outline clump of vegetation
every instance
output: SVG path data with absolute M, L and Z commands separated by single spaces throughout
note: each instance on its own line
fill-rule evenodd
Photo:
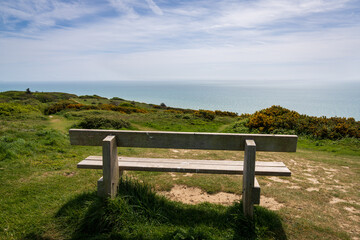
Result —
M 127 129 L 131 127 L 130 123 L 122 119 L 118 119 L 102 117 L 90 116 L 92 117 L 87 117 L 77 125 L 75 126 L 80 128 L 89 129 Z
M 128 114 L 135 113 L 147 113 L 147 110 L 135 107 L 135 106 L 130 103 L 123 103 L 127 106 L 119 105 L 119 106 L 112 104 L 108 104 L 90 105 L 78 103 L 72 100 L 68 100 L 66 101 L 61 101 L 54 104 L 50 106 L 45 109 L 45 114 L 49 115 L 50 114 L 54 114 L 61 111 L 68 109 L 83 110 L 101 110 L 116 111 L 122 113 Z
M 194 114 L 196 116 L 204 119 L 207 120 L 211 121 L 215 119 L 215 113 L 213 111 L 205 110 L 197 110 L 199 111 L 195 111 Z
M 234 112 L 225 111 L 215 110 L 215 115 L 218 116 L 222 116 L 237 117 L 238 115 L 238 114 Z
M 38 113 L 40 113 L 39 109 L 34 106 L 30 105 L 26 105 L 15 103 L 0 103 L 0 116 L 17 116 L 21 114 Z
M 353 118 L 349 118 L 333 117 L 329 118 L 325 117 L 317 117 L 302 115 L 298 113 L 279 106 L 272 106 L 272 107 L 258 111 L 251 115 L 247 124 L 250 130 L 256 130 L 262 133 L 268 133 L 287 132 L 292 131 L 297 134 L 302 135 L 307 135 L 322 139 L 340 139 L 346 137 L 351 137 L 360 138 L 360 123 Z
M 62 100 L 69 100 L 69 99 L 77 97 L 77 95 L 73 94 L 64 93 L 56 92 L 31 92 L 29 88 L 25 90 L 27 91 L 12 91 L 2 92 L 0 96 L 0 102 L 7 102 L 17 100 L 23 101 L 26 100 L 37 100 L 42 103 L 56 102 Z
M 238 115 L 237 113 L 226 111 L 214 110 L 216 111 L 204 110 L 200 110 L 186 109 L 169 107 L 167 106 L 163 103 L 159 104 L 161 105 L 152 105 L 153 108 L 158 109 L 163 109 L 169 112 L 181 114 L 194 114 L 199 116 L 204 114 L 206 115 L 210 115 L 226 117 L 237 117 Z M 208 113 L 203 113 L 203 111 L 205 111 Z
M 260 207 L 255 207 L 255 217 L 253 222 L 243 216 L 241 203 L 235 203 L 231 208 L 207 203 L 196 205 L 188 205 L 170 201 L 156 194 L 149 185 L 137 181 L 133 179 L 121 179 L 118 194 L 115 199 L 104 201 L 90 194 L 82 195 L 71 201 L 57 212 L 57 216 L 67 228 L 71 227 L 74 235 L 78 239 L 86 239 L 90 238 L 97 239 L 287 239 L 285 234 L 279 216 L 272 212 Z
M 127 107 L 134 108 L 135 106 L 135 104 L 134 103 L 126 102 L 122 102 L 124 103 L 120 103 L 119 106 L 123 107 Z
M 118 97 L 114 97 L 110 99 L 112 100 L 116 100 L 125 101 L 124 99 Z
M 145 113 L 149 112 L 147 110 L 135 107 L 133 104 L 129 103 L 122 103 L 126 105 L 124 106 L 121 104 L 118 106 L 111 104 L 102 104 L 98 106 L 98 109 L 102 110 L 117 111 L 117 112 L 129 114 L 134 113 Z
M 104 99 L 108 99 L 106 97 L 102 97 L 97 95 L 83 95 L 78 97 L 81 99 L 99 99 L 97 100 Z

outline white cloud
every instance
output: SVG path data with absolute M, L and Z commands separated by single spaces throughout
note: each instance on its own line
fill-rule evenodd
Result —
M 14 15 L 18 21 L 25 20 L 30 21 L 29 29 L 10 34 L 0 31 L 0 81 L 43 80 L 62 80 L 66 81 L 79 80 L 191 80 L 195 79 L 230 80 L 263 79 L 353 79 L 360 76 L 360 71 L 357 67 L 360 63 L 360 24 L 356 22 L 342 26 L 322 27 L 332 17 L 310 18 L 315 14 L 346 10 L 350 1 L 323 1 L 319 0 L 293 1 L 280 0 L 276 1 L 228 2 L 216 1 L 206 4 L 199 2 L 182 3 L 175 7 L 148 0 L 134 1 L 109 0 L 109 5 L 119 12 L 119 16 L 108 18 L 103 16 L 96 21 L 74 25 L 67 28 L 42 30 L 42 26 L 54 26 L 58 20 L 72 20 L 103 11 L 105 6 L 86 5 L 82 2 L 66 3 L 59 1 L 41 1 L 35 1 L 33 6 L 9 3 L 2 3 L 1 14 L 7 19 Z M 314 21 L 309 29 L 298 21 L 302 16 Z M 141 14 L 140 8 L 151 11 L 147 14 Z M 294 22 L 302 28 L 292 28 Z
M 154 13 L 159 15 L 163 15 L 163 12 L 153 0 L 146 0 L 147 4 L 148 2 L 149 7 Z
M 263 25 L 270 25 L 280 20 L 306 16 L 309 14 L 331 11 L 342 8 L 349 0 L 333 0 L 325 1 L 317 0 L 319 1 L 310 0 L 298 1 L 276 0 L 262 0 L 260 1 L 253 1 L 220 6 L 222 7 L 220 15 L 217 19 L 217 23 L 212 26 L 213 28 L 230 27 L 242 27 L 246 28 L 257 27 Z
M 75 2 L 69 3 L 58 0 L 31 0 L 27 1 L 13 1 L 0 3 L 0 14 L 2 17 L 3 21 L 6 25 L 11 24 L 15 24 L 23 22 L 21 21 L 26 21 L 25 27 L 24 25 L 20 30 L 29 33 L 36 32 L 44 27 L 51 27 L 55 26 L 57 21 L 61 21 L 65 20 L 69 21 L 80 18 L 87 15 L 95 13 L 98 9 L 94 6 L 90 6 L 86 5 L 81 2 Z

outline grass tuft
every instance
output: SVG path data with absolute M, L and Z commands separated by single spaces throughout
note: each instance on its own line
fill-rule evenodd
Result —
M 60 222 L 64 224 L 64 231 L 71 234 L 73 239 L 287 239 L 282 227 L 280 219 L 276 214 L 260 207 L 256 207 L 254 221 L 250 221 L 242 215 L 242 203 L 236 203 L 228 207 L 207 203 L 196 205 L 188 205 L 171 201 L 155 193 L 150 186 L 133 179 L 122 178 L 119 185 L 119 193 L 115 199 L 104 200 L 95 196 L 95 193 L 82 194 L 65 204 L 56 215 Z

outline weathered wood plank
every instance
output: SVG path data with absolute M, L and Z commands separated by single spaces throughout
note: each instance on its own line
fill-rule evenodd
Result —
M 252 200 L 253 204 L 260 204 L 260 193 L 261 189 L 259 184 L 255 176 L 254 181 L 254 185 L 252 193 Z
M 244 171 L 243 176 L 243 195 L 242 193 L 243 208 L 244 216 L 246 217 L 253 218 L 253 204 L 254 206 L 252 193 L 254 188 L 255 169 L 256 151 L 256 145 L 254 141 L 255 140 L 247 140 L 246 139 L 245 144 L 244 168 L 243 171 Z
M 103 141 L 103 179 L 104 193 L 104 197 L 109 197 L 113 198 L 116 196 L 119 179 L 119 171 L 117 151 L 116 141 L 116 137 L 114 136 L 107 136 Z
M 105 196 L 105 192 L 104 187 L 103 177 L 101 177 L 97 182 L 97 194 L 100 198 L 101 197 Z
M 71 144 L 75 145 L 98 146 L 102 146 L 102 141 L 106 136 L 111 135 L 116 136 L 117 142 L 117 146 L 122 147 L 162 148 L 189 149 L 229 150 L 245 150 L 245 140 L 247 139 L 256 141 L 257 147 L 257 151 L 290 152 L 295 152 L 297 144 L 297 135 L 282 135 L 260 134 L 241 134 L 219 133 L 205 133 L 183 132 L 140 131 L 110 130 L 75 129 L 70 129 L 69 131 Z
M 237 166 L 241 165 L 242 166 L 244 162 L 243 161 L 223 160 L 209 160 L 187 159 L 176 159 L 154 158 L 148 158 L 128 157 L 124 157 L 120 156 L 122 157 L 118 157 L 119 165 L 121 161 L 122 162 L 138 162 L 165 163 L 171 163 L 175 164 L 188 162 L 200 164 L 213 165 L 227 165 L 231 166 L 232 165 Z M 281 167 L 285 167 L 285 164 L 282 162 L 272 162 L 256 161 L 256 166 L 264 166 Z M 85 160 L 92 161 L 102 161 L 102 156 L 90 156 L 85 159 Z
M 150 161 L 123 161 L 119 158 L 119 170 L 142 171 L 150 171 L 171 172 L 194 173 L 201 173 L 224 174 L 234 174 L 239 175 L 243 174 L 243 164 L 239 164 L 243 161 L 230 161 L 238 164 L 227 165 L 225 164 L 212 164 L 214 163 L 207 164 L 208 160 L 202 160 L 200 163 L 197 159 L 194 163 L 192 160 L 188 160 L 180 162 L 163 162 L 151 161 L 148 159 L 146 159 Z M 276 176 L 290 176 L 291 174 L 290 170 L 285 166 L 273 166 L 267 162 L 257 162 L 255 169 L 255 175 Z M 102 162 L 100 157 L 95 158 L 88 160 L 88 158 L 78 163 L 77 167 L 85 169 L 102 169 Z

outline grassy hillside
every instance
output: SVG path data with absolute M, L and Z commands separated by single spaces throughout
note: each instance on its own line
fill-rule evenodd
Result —
M 0 93 L 0 196 L 0 239 L 242 239 L 355 239 L 360 237 L 360 195 L 358 189 L 360 182 L 360 156 L 359 123 L 352 119 L 328 118 L 317 118 L 299 115 L 292 111 L 275 106 L 250 115 L 239 115 L 228 112 L 171 108 L 164 105 L 155 105 L 130 101 L 119 98 L 108 99 L 98 96 L 80 96 L 62 93 L 30 93 L 13 91 Z M 250 222 L 243 218 L 239 201 L 228 206 L 206 203 L 190 205 L 172 201 L 160 196 L 157 191 L 169 191 L 175 186 L 197 187 L 210 194 L 224 192 L 241 195 L 241 177 L 237 176 L 196 174 L 191 176 L 184 174 L 129 172 L 125 174 L 127 178 L 122 181 L 122 192 L 114 201 L 102 202 L 96 197 L 96 182 L 102 171 L 76 169 L 76 163 L 88 156 L 101 154 L 101 147 L 70 146 L 67 133 L 70 127 L 114 129 L 218 132 L 295 133 L 300 136 L 297 153 L 258 153 L 258 160 L 283 161 L 293 173 L 292 178 L 259 177 L 265 209 L 257 206 L 255 222 Z M 130 156 L 242 160 L 243 152 L 221 151 L 188 150 L 119 148 L 119 155 Z M 271 206 L 277 206 L 277 210 L 270 211 Z M 273 199 L 270 205 L 265 204 Z

